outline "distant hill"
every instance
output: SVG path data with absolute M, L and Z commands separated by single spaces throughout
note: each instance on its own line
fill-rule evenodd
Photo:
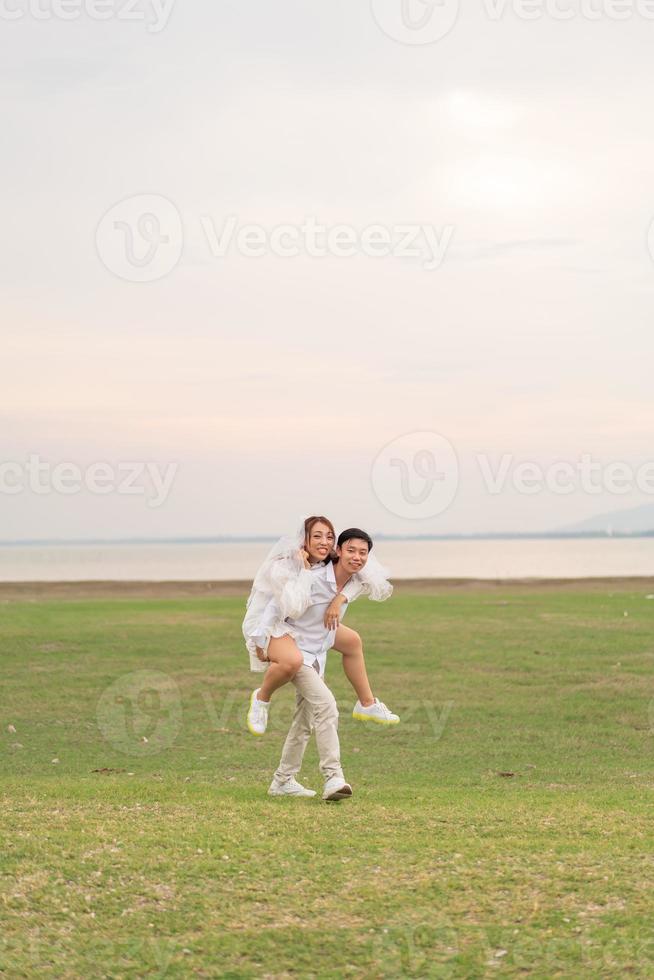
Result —
M 625 534 L 636 534 L 654 531 L 654 503 L 623 510 L 611 511 L 559 529 L 558 531 L 565 534 L 588 533 Z

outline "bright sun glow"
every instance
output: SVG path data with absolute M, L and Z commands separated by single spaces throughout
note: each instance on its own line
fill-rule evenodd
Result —
M 514 104 L 480 96 L 472 93 L 460 92 L 453 92 L 446 99 L 447 112 L 455 122 L 471 133 L 488 133 L 498 130 L 505 130 L 513 126 L 522 114 L 522 108 Z

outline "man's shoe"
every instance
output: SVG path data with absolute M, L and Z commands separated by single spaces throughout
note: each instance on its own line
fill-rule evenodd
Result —
M 273 796 L 284 796 L 311 797 L 315 796 L 316 792 L 303 786 L 293 776 L 287 780 L 281 783 L 274 778 L 268 790 L 268 795 Z
M 352 797 L 352 787 L 341 777 L 334 776 L 326 781 L 322 798 L 326 801 L 334 801 Z
M 257 696 L 260 689 L 256 689 L 252 694 L 250 700 L 250 705 L 247 716 L 247 726 L 252 735 L 261 736 L 266 732 L 268 720 L 269 702 L 258 701 Z
M 397 725 L 400 721 L 399 716 L 391 712 L 384 703 L 375 698 L 374 704 L 364 707 L 358 700 L 353 710 L 352 717 L 357 720 L 365 722 L 372 722 L 383 725 Z

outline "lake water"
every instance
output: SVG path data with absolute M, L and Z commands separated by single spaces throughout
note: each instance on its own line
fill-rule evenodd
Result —
M 654 576 L 654 538 L 624 539 L 548 539 L 421 541 L 378 541 L 375 554 L 390 570 L 393 578 L 477 578 L 482 579 L 534 577 L 551 578 Z M 251 579 L 271 544 L 267 542 L 189 543 L 22 546 L 0 546 L 0 581 L 67 581 L 122 580 L 150 581 Z

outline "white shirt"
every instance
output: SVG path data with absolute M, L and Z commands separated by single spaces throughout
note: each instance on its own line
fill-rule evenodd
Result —
M 311 582 L 309 604 L 303 613 L 295 618 L 288 617 L 283 621 L 290 626 L 306 665 L 311 666 L 318 664 L 320 676 L 324 674 L 327 652 L 333 646 L 336 630 L 328 630 L 324 623 L 324 616 L 327 608 L 339 591 L 336 583 L 333 563 L 329 563 L 323 567 L 310 572 Z M 275 599 L 271 599 L 264 613 L 260 626 L 261 632 L 265 634 L 274 622 L 280 619 L 279 607 Z M 341 611 L 342 616 L 347 605 Z

